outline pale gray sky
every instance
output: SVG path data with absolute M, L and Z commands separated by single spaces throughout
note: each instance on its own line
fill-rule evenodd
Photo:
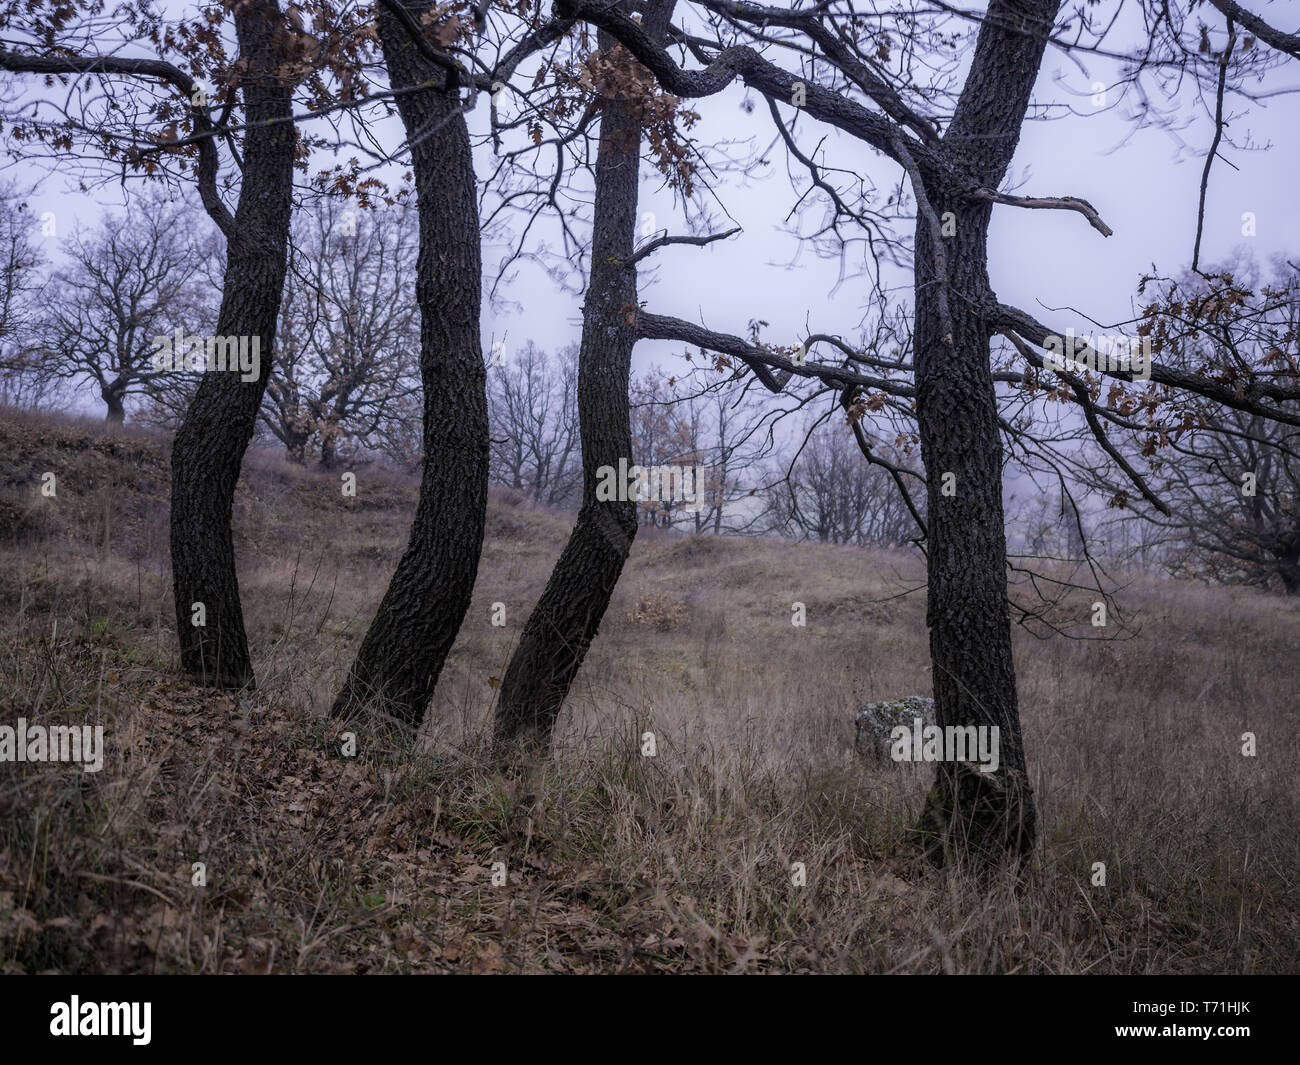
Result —
M 1112 110 L 1095 110 L 1090 99 L 1093 81 L 1112 82 L 1116 67 L 1108 60 L 1092 58 L 1086 74 L 1057 51 L 1049 51 L 1034 95 L 1037 103 L 1071 101 L 1084 115 L 1026 123 L 1011 174 L 1024 194 L 1081 196 L 1091 201 L 1116 233 L 1105 239 L 1075 213 L 995 207 L 989 270 L 1000 298 L 1028 309 L 1070 305 L 1106 323 L 1129 317 L 1138 277 L 1154 264 L 1165 273 L 1179 272 L 1190 261 L 1201 167 L 1213 131 L 1189 93 L 1182 98 L 1180 116 L 1191 122 L 1175 136 L 1154 127 L 1134 133 L 1127 102 Z M 655 277 L 642 280 L 642 298 L 653 311 L 701 321 L 720 331 L 743 334 L 751 317 L 772 323 L 764 337 L 774 343 L 797 343 L 809 322 L 818 330 L 854 337 L 867 300 L 867 280 L 848 281 L 831 297 L 840 265 L 804 252 L 793 269 L 783 267 L 798 251 L 780 223 L 794 200 L 786 175 L 784 148 L 773 148 L 767 178 L 745 182 L 724 177 L 716 192 L 745 232 L 720 245 L 668 248 L 654 256 Z M 1232 138 L 1262 146 L 1257 152 L 1222 149 L 1230 163 L 1217 162 L 1209 188 L 1203 258 L 1212 263 L 1245 243 L 1261 262 L 1277 252 L 1300 253 L 1300 227 L 1294 205 L 1298 157 L 1295 95 L 1279 95 L 1251 107 L 1229 127 Z M 525 310 L 484 304 L 484 343 L 508 334 L 510 349 L 530 338 L 552 350 L 578 338 L 581 300 L 558 290 L 540 269 L 524 265 L 507 296 Z M 763 105 L 746 114 L 740 105 L 747 92 L 738 83 L 719 96 L 693 103 L 703 118 L 694 131 L 700 140 L 752 138 L 756 148 L 767 147 L 774 135 Z M 92 220 L 100 202 L 118 203 L 123 192 L 114 185 L 98 191 L 94 199 L 76 192 L 66 180 L 24 166 L 15 172 L 21 181 L 41 180 L 32 202 L 36 212 L 55 211 L 61 236 L 78 220 Z M 883 191 L 898 180 L 897 167 L 857 142 L 806 119 L 800 125 L 800 142 L 808 150 L 827 132 L 825 155 L 838 165 L 861 167 Z M 644 164 L 642 211 L 654 212 L 656 228 L 686 231 L 669 197 L 655 191 L 659 176 Z M 644 342 L 636 349 L 635 366 L 679 366 L 680 345 Z M 485 247 L 485 276 L 492 278 L 502 250 Z M 1241 215 L 1248 210 L 1256 216 L 1257 236 L 1243 238 Z M 1088 333 L 1087 320 L 1060 313 L 1052 320 Z M 1300 85 L 1286 68 L 1269 88 Z M 397 145 L 401 133 L 394 121 L 383 138 Z M 483 148 L 479 173 L 487 173 L 488 149 Z M 1118 33 L 1109 46 L 1128 42 Z

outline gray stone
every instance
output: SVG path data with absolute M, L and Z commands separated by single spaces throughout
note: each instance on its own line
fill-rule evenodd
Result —
M 890 762 L 891 730 L 900 725 L 912 730 L 916 717 L 922 718 L 922 726 L 935 723 L 933 698 L 910 696 L 897 699 L 873 702 L 859 706 L 856 716 L 855 750 L 879 763 Z

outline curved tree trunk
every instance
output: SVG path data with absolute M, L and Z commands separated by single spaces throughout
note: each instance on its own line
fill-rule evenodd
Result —
M 637 530 L 636 500 L 596 500 L 600 467 L 619 469 L 620 457 L 631 467 L 632 449 L 628 390 L 632 349 L 637 338 L 631 310 L 637 307 L 636 266 L 625 265 L 633 253 L 638 197 L 640 125 L 634 102 L 607 96 L 602 102 L 590 271 L 579 354 L 578 400 L 583 466 L 583 500 L 574 529 L 539 600 L 528 619 L 504 677 L 495 714 L 494 743 L 498 760 L 508 761 L 523 750 L 545 751 L 563 702 L 603 619 Z M 671 0 L 659 0 L 648 13 L 646 29 L 661 40 L 673 5 Z M 616 42 L 602 31 L 598 38 L 601 49 L 610 50 Z
M 446 86 L 443 72 L 419 52 L 396 17 L 381 6 L 378 17 L 379 34 L 392 86 L 397 90 L 421 83 L 438 87 L 396 98 L 411 148 L 420 227 L 416 290 L 421 316 L 421 372 L 424 396 L 424 463 L 418 504 L 407 547 L 333 708 L 335 716 L 348 717 L 371 705 L 413 728 L 421 722 L 442 667 L 470 603 L 485 527 L 489 444 L 485 369 L 480 341 L 481 253 L 475 177 L 468 133 L 455 86 Z M 407 6 L 417 18 L 432 5 L 418 1 Z
M 171 549 L 175 604 L 182 668 L 202 684 L 233 688 L 252 686 L 254 679 L 240 601 L 231 528 L 234 490 L 268 379 L 286 265 L 292 198 L 292 169 L 296 136 L 292 118 L 292 83 L 277 75 L 280 14 L 275 0 L 252 0 L 236 9 L 235 20 L 241 58 L 248 63 L 241 84 L 248 126 L 244 142 L 243 177 L 233 231 L 229 239 L 218 336 L 258 338 L 260 366 L 256 380 L 244 382 L 238 372 L 206 372 L 172 445 Z

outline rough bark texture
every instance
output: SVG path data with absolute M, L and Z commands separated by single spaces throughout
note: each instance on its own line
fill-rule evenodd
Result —
M 114 391 L 106 388 L 101 390 L 101 396 L 106 404 L 107 411 L 105 421 L 110 424 L 122 424 L 125 419 L 124 399 L 122 391 Z
M 993 304 L 987 272 L 987 237 L 991 206 L 965 196 L 967 181 L 997 189 L 1012 158 L 1055 11 L 1057 0 L 1005 0 L 993 3 L 980 32 L 971 71 L 944 141 L 945 174 L 927 173 L 924 184 L 935 215 L 955 214 L 956 234 L 944 239 L 951 341 L 938 305 L 942 285 L 930 221 L 919 216 L 916 234 L 916 376 L 921 447 L 928 480 L 928 613 L 937 724 L 999 727 L 1000 768 L 986 775 L 968 766 L 941 762 L 918 828 L 931 859 L 970 858 L 980 864 L 1030 852 L 1035 838 L 1036 814 L 1027 773 L 1018 706 L 1006 585 L 1006 546 L 1002 494 L 1002 453 L 996 397 L 990 369 L 990 324 L 981 312 Z M 943 494 L 946 473 L 955 475 L 952 495 Z
M 1300 595 L 1300 559 L 1292 558 L 1283 561 L 1279 568 L 1279 574 L 1282 581 L 1285 594 L 1290 595 Z
M 597 501 L 596 490 L 601 466 L 618 468 L 620 457 L 633 465 L 628 392 L 631 355 L 637 336 L 628 311 L 637 305 L 636 269 L 627 263 L 633 254 L 638 197 L 640 126 L 634 102 L 614 96 L 602 99 L 590 270 L 579 355 L 578 401 L 583 463 L 583 499 L 576 524 L 543 592 L 528 619 L 504 677 L 495 714 L 494 739 L 499 759 L 508 759 L 521 750 L 546 750 L 558 714 L 603 618 L 637 530 L 636 500 Z M 660 41 L 673 6 L 671 0 L 648 3 L 645 26 Z M 601 32 L 598 39 L 603 51 L 614 47 L 614 39 Z
M 915 337 L 920 436 L 928 483 L 928 609 L 933 687 L 938 725 L 997 726 L 1000 739 L 1000 766 L 997 774 L 970 773 L 952 763 L 938 762 L 936 781 L 921 826 L 930 855 L 939 860 L 948 848 L 977 853 L 1027 852 L 1033 842 L 1035 814 L 1025 768 L 1006 592 L 1006 549 L 1002 495 L 1002 454 L 986 324 L 960 295 L 951 303 L 952 345 L 946 344 L 935 303 L 935 274 L 928 226 L 917 225 L 917 312 Z M 984 242 L 989 208 L 967 208 L 958 215 L 958 236 L 949 239 L 950 280 L 956 293 L 976 291 L 985 269 Z M 945 475 L 951 473 L 953 496 L 943 495 Z M 940 200 L 934 207 L 940 212 L 957 206 Z
M 260 338 L 260 376 L 245 383 L 237 372 L 206 372 L 174 441 L 172 453 L 171 546 L 176 617 L 183 670 L 204 685 L 233 688 L 252 686 L 254 678 L 240 602 L 231 527 L 234 490 L 268 379 L 285 270 L 292 195 L 292 167 L 296 137 L 291 108 L 292 82 L 277 76 L 281 15 L 274 0 L 252 0 L 236 9 L 235 23 L 240 55 L 248 64 L 240 86 L 248 125 L 243 148 L 243 177 L 234 225 L 228 241 L 227 264 L 217 330 L 219 336 Z M 196 602 L 204 604 L 205 626 L 191 624 Z
M 484 365 L 480 341 L 481 253 L 475 177 L 468 134 L 456 88 L 446 85 L 443 72 L 419 52 L 396 17 L 381 6 L 377 24 L 392 87 L 430 84 L 429 90 L 399 95 L 397 103 L 411 148 L 420 227 L 416 293 L 421 315 L 421 372 L 424 396 L 424 462 L 418 505 L 406 549 L 335 704 L 333 714 L 347 718 L 370 706 L 414 728 L 421 721 L 448 653 L 470 603 L 485 527 L 489 442 Z M 417 2 L 407 6 L 417 17 L 431 5 Z

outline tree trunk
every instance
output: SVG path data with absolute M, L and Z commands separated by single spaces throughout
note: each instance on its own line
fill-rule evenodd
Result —
M 1027 856 L 1036 838 L 1036 811 L 1028 778 L 1019 713 L 1006 588 L 1006 545 L 1002 493 L 1002 452 L 996 397 L 990 366 L 990 327 L 980 311 L 994 302 L 987 272 L 987 239 L 992 205 L 969 198 L 973 185 L 998 188 L 1013 157 L 1059 0 L 995 0 L 981 26 L 970 71 L 942 144 L 947 169 L 921 174 L 933 215 L 918 211 L 915 245 L 915 360 L 920 438 L 928 485 L 927 600 L 936 719 L 938 726 L 982 726 L 999 729 L 999 768 L 989 774 L 968 763 L 937 762 L 936 778 L 917 827 L 928 856 L 938 864 L 951 857 L 986 870 L 1007 856 Z M 941 238 L 948 276 L 940 270 L 933 226 L 945 218 L 954 230 Z M 945 295 L 949 319 L 945 322 L 941 302 Z
M 1290 595 L 1300 595 L 1300 551 L 1294 551 L 1279 559 L 1278 572 L 1282 582 L 1285 594 Z
M 246 115 L 242 182 L 233 233 L 229 243 L 217 335 L 259 339 L 259 372 L 257 379 L 245 383 L 237 372 L 206 372 L 172 445 L 171 546 L 175 605 L 182 668 L 201 684 L 231 688 L 253 686 L 254 678 L 240 602 L 231 529 L 234 490 L 268 379 L 285 270 L 291 207 L 295 130 L 292 121 L 292 83 L 276 75 L 280 13 L 274 0 L 256 0 L 236 9 L 235 22 L 241 58 L 248 63 L 241 83 Z
M 309 434 L 301 433 L 285 433 L 285 458 L 289 461 L 301 466 L 305 465 L 307 444 L 309 440 Z
M 419 500 L 407 547 L 333 708 L 334 715 L 347 718 L 372 705 L 411 727 L 418 727 L 471 599 L 485 528 L 489 448 L 485 371 L 480 339 L 481 253 L 475 177 L 468 134 L 456 86 L 446 86 L 442 70 L 420 54 L 397 19 L 382 7 L 377 20 L 391 86 L 400 90 L 418 84 L 437 86 L 396 98 L 411 148 L 420 228 L 416 291 L 421 314 L 421 372 L 424 397 L 424 458 Z M 417 18 L 432 5 L 418 2 L 407 5 Z
M 997 727 L 1000 739 L 998 772 L 987 774 L 963 764 L 941 762 L 919 826 L 928 855 L 939 864 L 950 852 L 994 859 L 1005 852 L 1027 853 L 1034 841 L 1035 811 L 1027 777 L 1019 714 L 1006 590 L 1006 548 L 1002 493 L 1002 452 L 986 325 L 963 299 L 951 300 L 952 344 L 946 343 L 937 306 L 936 277 L 927 223 L 917 226 L 915 359 L 921 445 L 928 483 L 927 610 L 937 725 Z M 960 292 L 982 290 L 988 206 L 958 214 L 958 235 L 947 241 L 952 288 Z M 935 206 L 938 212 L 961 205 Z
M 111 425 L 120 425 L 124 422 L 125 416 L 123 397 L 121 392 L 102 390 L 101 395 L 107 407 L 105 422 Z
M 600 467 L 619 468 L 620 457 L 632 465 L 629 393 L 630 361 L 637 334 L 629 319 L 629 309 L 637 306 L 636 269 L 623 264 L 633 255 L 638 194 L 640 123 L 634 102 L 607 96 L 602 101 L 590 270 L 579 353 L 578 399 L 583 467 L 583 500 L 574 529 L 539 600 L 528 619 L 504 677 L 495 714 L 494 739 L 498 759 L 507 761 L 522 750 L 546 751 L 560 710 L 603 618 L 638 529 L 635 500 L 596 500 Z M 674 3 L 662 0 L 648 10 L 646 29 L 661 40 Z M 609 51 L 616 42 L 602 31 L 598 38 L 600 49 Z

